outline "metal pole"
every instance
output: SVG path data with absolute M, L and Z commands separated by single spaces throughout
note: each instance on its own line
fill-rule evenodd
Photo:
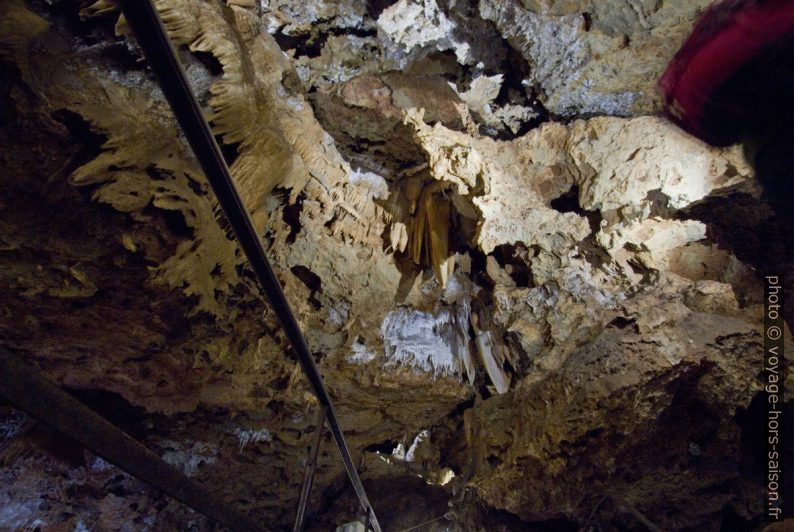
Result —
M 643 514 L 633 506 L 627 503 L 626 501 L 619 497 L 612 497 L 616 502 L 627 510 L 637 519 L 649 530 L 652 532 L 662 532 L 662 530 L 652 522 Z
M 96 454 L 137 478 L 234 531 L 255 531 L 264 530 L 258 524 L 215 497 L 206 489 L 164 461 L 154 453 L 44 377 L 28 363 L 4 348 L 0 348 L 0 396 L 35 418 L 68 436 Z
M 305 513 L 313 483 L 314 478 L 317 465 L 317 458 L 325 426 L 326 414 L 326 408 L 321 406 L 317 421 L 315 439 L 310 454 L 309 460 L 306 464 L 297 513 L 293 529 L 293 532 L 302 532 L 305 519 Z
M 327 420 L 352 485 L 365 512 L 372 514 L 372 525 L 376 532 L 381 530 L 353 462 L 329 395 L 304 337 L 266 255 L 263 245 L 243 204 L 221 152 L 187 80 L 171 42 L 151 0 L 120 0 L 123 13 L 134 32 L 148 62 L 213 190 L 238 241 L 249 261 L 262 289 L 276 313 L 285 332 L 296 353 L 308 381 L 321 405 L 327 407 Z

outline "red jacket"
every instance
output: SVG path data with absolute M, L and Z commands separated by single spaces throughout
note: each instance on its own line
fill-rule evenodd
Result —
M 769 123 L 791 118 L 794 110 L 794 19 L 794 0 L 726 0 L 710 7 L 704 14 L 689 37 L 664 73 L 659 83 L 664 94 L 667 114 L 685 130 L 706 141 L 718 145 L 728 145 L 754 136 Z

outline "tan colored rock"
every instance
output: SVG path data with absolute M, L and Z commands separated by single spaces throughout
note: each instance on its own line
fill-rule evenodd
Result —
M 730 252 L 713 244 L 709 245 L 703 243 L 695 242 L 670 251 L 668 259 L 668 270 L 696 282 L 708 280 L 730 284 L 738 298 L 747 303 L 761 302 L 763 288 L 752 270 Z
M 641 276 L 633 273 L 629 261 L 635 260 L 648 268 L 659 270 L 667 270 L 669 256 L 675 249 L 696 241 L 704 239 L 706 235 L 706 228 L 703 223 L 689 220 L 685 221 L 667 220 L 651 218 L 641 221 L 619 222 L 608 229 L 602 229 L 596 236 L 597 241 L 613 258 L 627 277 L 633 277 L 638 281 Z
M 393 104 L 391 95 L 392 91 L 388 85 L 381 79 L 373 76 L 365 75 L 353 79 L 349 81 L 342 86 L 339 94 L 347 105 L 359 107 L 363 107 L 376 110 L 386 117 L 398 119 L 402 116 L 399 108 Z
M 422 495 L 429 481 L 440 503 L 425 520 L 452 510 L 451 528 L 480 527 L 467 510 L 489 514 L 480 529 L 495 529 L 492 507 L 525 519 L 565 519 L 584 524 L 602 493 L 616 494 L 667 529 L 716 527 L 729 505 L 748 520 L 759 512 L 756 481 L 741 475 L 743 417 L 758 389 L 760 286 L 754 257 L 714 239 L 715 221 L 701 213 L 703 200 L 738 216 L 736 205 L 760 205 L 759 195 L 733 199 L 755 181 L 737 150 L 708 149 L 656 117 L 601 117 L 543 124 L 516 139 L 496 140 L 479 135 L 483 122 L 497 119 L 509 126 L 495 95 L 517 84 L 498 38 L 487 51 L 471 29 L 491 27 L 484 21 L 466 22 L 461 2 L 401 1 L 383 10 L 378 38 L 373 5 L 345 2 L 268 3 L 159 0 L 161 10 L 219 133 L 238 152 L 233 171 L 336 404 L 339 418 L 380 508 L 407 501 L 402 481 Z M 161 95 L 125 47 L 103 34 L 99 19 L 84 22 L 98 43 L 92 46 L 41 3 L 30 4 L 52 23 L 13 1 L 0 7 L 18 25 L 1 24 L 1 57 L 15 64 L 1 90 L 9 98 L 0 151 L 5 164 L 0 198 L 0 344 L 25 353 L 54 380 L 72 389 L 107 392 L 120 413 L 144 428 L 145 444 L 259 520 L 283 527 L 292 517 L 318 407 L 272 313 L 264 304 Z M 547 90 L 546 102 L 574 116 L 587 109 L 622 114 L 653 107 L 643 93 L 697 7 L 662 3 L 529 0 L 478 4 L 516 48 L 529 54 L 532 80 Z M 16 495 L 50 493 L 51 510 L 22 507 L 17 516 L 102 515 L 104 528 L 157 513 L 153 528 L 176 529 L 195 519 L 170 506 L 162 510 L 143 487 L 84 465 L 55 467 L 43 453 L 2 470 L 0 485 Z M 345 477 L 329 440 L 324 440 L 311 508 L 331 507 Z M 141 506 L 137 511 L 111 493 L 65 501 L 67 494 L 106 493 L 110 481 L 121 483 Z M 349 509 L 332 507 L 316 524 L 321 529 L 335 527 Z M 602 505 L 598 517 L 613 527 L 632 519 Z M 191 49 L 221 61 L 220 78 L 207 69 Z M 114 6 L 105 0 L 87 8 L 87 14 L 111 14 Z M 383 72 L 402 61 L 411 67 L 404 72 Z M 447 81 L 471 88 L 460 98 Z M 389 452 L 399 442 L 404 452 L 399 461 Z M 45 479 L 42 465 L 60 473 Z M 78 517 L 59 524 L 77 527 Z
M 479 76 L 473 80 L 468 90 L 463 92 L 458 92 L 454 84 L 453 87 L 472 112 L 476 114 L 485 125 L 500 129 L 507 128 L 515 134 L 520 129 L 521 125 L 536 117 L 537 113 L 530 107 L 512 104 L 498 106 L 493 103 L 500 91 L 503 80 L 503 74 L 498 74 L 494 76 Z
M 565 182 L 565 175 L 547 166 L 533 165 L 533 155 L 522 150 L 538 138 L 538 133 L 531 133 L 529 137 L 510 143 L 497 142 L 487 138 L 475 138 L 463 133 L 452 131 L 438 125 L 432 128 L 424 124 L 419 113 L 409 112 L 405 118 L 414 126 L 418 138 L 427 152 L 433 178 L 452 185 L 458 195 L 470 197 L 478 211 L 481 220 L 476 241 L 487 254 L 498 245 L 521 242 L 528 246 L 536 244 L 549 249 L 554 238 L 569 238 L 575 241 L 583 239 L 590 231 L 586 220 L 572 213 L 562 214 L 548 207 L 539 192 L 553 193 L 554 188 Z M 564 134 L 564 130 L 552 127 L 544 131 Z M 564 159 L 563 152 L 553 154 L 561 163 Z M 543 183 L 555 183 L 551 187 Z
M 294 63 L 297 76 L 304 87 L 324 86 L 336 83 L 343 83 L 361 74 L 378 73 L 388 68 L 380 58 L 376 39 L 372 37 L 358 37 L 354 35 L 332 35 L 327 38 L 318 57 L 311 57 L 304 55 L 294 57 L 296 52 L 292 50 L 287 51 Z
M 727 477 L 708 467 L 699 473 L 686 471 L 672 479 L 662 463 L 687 455 L 691 441 L 700 441 L 707 429 L 698 418 L 686 415 L 686 401 L 702 401 L 712 405 L 719 421 L 708 421 L 709 425 L 727 436 L 737 431 L 732 415 L 748 401 L 758 386 L 746 378 L 760 353 L 760 338 L 751 326 L 738 321 L 684 310 L 672 312 L 671 319 L 655 324 L 642 336 L 628 329 L 607 329 L 587 347 L 583 347 L 559 370 L 540 383 L 521 387 L 511 394 L 490 398 L 479 410 L 466 413 L 467 437 L 473 462 L 466 484 L 477 489 L 490 503 L 530 519 L 549 519 L 564 513 L 587 517 L 594 503 L 592 491 L 613 490 L 643 512 L 675 498 L 675 492 L 694 482 L 701 490 L 723 482 Z M 738 461 L 737 448 L 717 438 L 710 439 L 703 460 L 716 464 L 728 454 Z M 730 495 L 713 495 L 702 501 L 685 519 L 700 519 L 720 509 Z M 683 517 L 654 513 L 654 523 L 663 528 L 676 528 Z M 677 415 L 674 432 L 653 423 L 666 412 Z M 644 449 L 654 449 L 654 466 L 637 466 Z M 633 471 L 631 478 L 608 484 L 601 479 L 619 477 L 625 467 Z M 566 501 L 564 509 L 549 501 Z M 542 479 L 528 487 L 527 478 Z M 659 299 L 649 298 L 655 306 L 660 305 Z M 742 332 L 728 339 L 722 335 Z M 646 319 L 641 313 L 636 319 L 641 322 Z
M 570 155 L 578 170 L 577 181 L 580 187 L 580 205 L 586 209 L 610 210 L 633 204 L 638 205 L 647 200 L 648 193 L 657 189 L 667 196 L 671 207 L 681 208 L 701 199 L 715 189 L 733 185 L 752 173 L 740 150 L 712 148 L 689 136 L 665 120 L 655 117 L 640 117 L 629 121 L 600 118 L 574 122 L 568 139 Z
M 733 290 L 730 285 L 713 281 L 704 280 L 699 282 L 689 291 L 685 294 L 685 301 L 688 306 L 699 311 L 713 314 L 726 313 L 734 313 L 738 311 L 739 305 L 734 294 Z

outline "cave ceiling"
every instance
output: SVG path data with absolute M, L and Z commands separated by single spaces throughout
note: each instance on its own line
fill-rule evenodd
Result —
M 763 271 L 793 272 L 785 256 L 791 223 L 769 205 L 741 147 L 717 148 L 701 143 L 662 118 L 656 81 L 709 2 L 622 0 L 447 0 L 353 1 L 155 0 L 160 13 L 326 382 L 375 507 L 386 530 L 400 530 L 434 519 L 427 530 L 561 530 L 593 525 L 593 515 L 613 529 L 640 527 L 625 505 L 636 508 L 663 529 L 717 530 L 727 522 L 749 523 L 762 512 L 750 422 L 761 386 Z M 0 342 L 226 501 L 275 530 L 290 526 L 319 407 L 271 311 L 123 17 L 113 1 L 7 0 L 0 4 Z M 0 528 L 39 527 L 43 530 L 196 529 L 209 526 L 205 519 L 3 404 L 0 429 Z M 309 510 L 309 526 L 323 531 L 356 518 L 357 507 L 333 443 L 325 437 Z

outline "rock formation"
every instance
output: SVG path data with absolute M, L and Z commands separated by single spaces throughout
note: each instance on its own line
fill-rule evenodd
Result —
M 520 530 L 587 527 L 638 528 L 631 506 L 663 529 L 738 529 L 758 524 L 763 504 L 755 412 L 759 408 L 763 272 L 794 272 L 786 256 L 792 218 L 771 209 L 740 147 L 717 149 L 700 143 L 661 118 L 654 83 L 708 2 L 551 0 L 251 1 L 155 0 L 212 126 L 336 404 L 371 498 L 386 530 L 400 530 L 434 519 L 427 530 Z M 318 406 L 209 189 L 115 2 L 9 0 L 0 4 L 2 180 L 0 195 L 0 345 L 24 354 L 37 368 L 186 473 L 271 529 L 287 528 L 293 518 Z M 0 527 L 54 529 L 163 529 L 207 527 L 207 519 L 160 494 L 5 404 L 0 413 Z M 309 511 L 312 529 L 327 530 L 359 516 L 332 440 L 325 437 Z

